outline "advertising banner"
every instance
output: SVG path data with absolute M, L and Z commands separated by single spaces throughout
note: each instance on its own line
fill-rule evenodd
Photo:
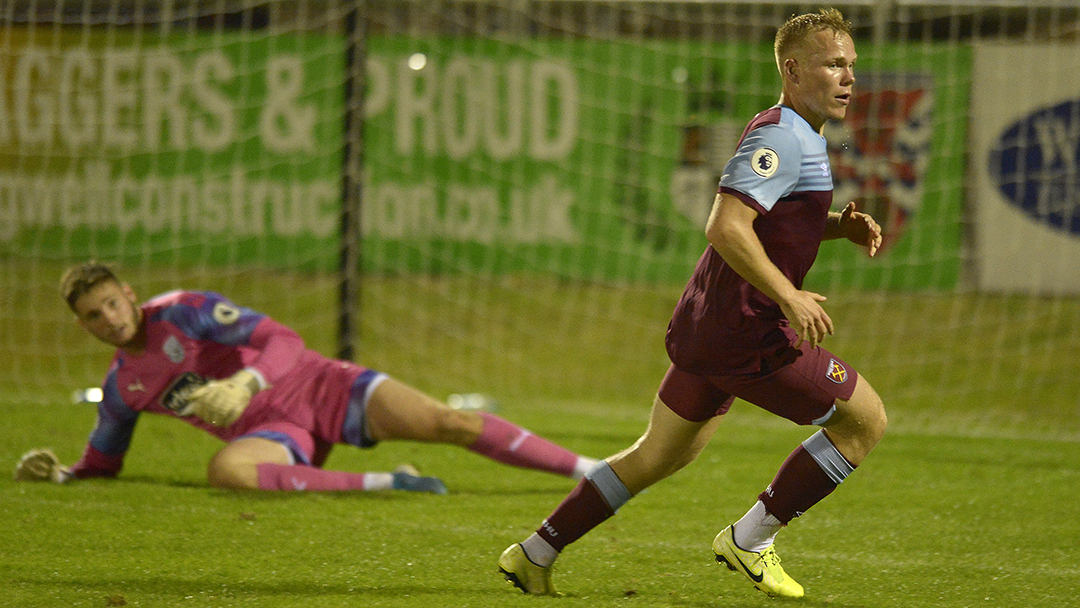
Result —
M 77 256 L 287 267 L 333 267 L 340 210 L 342 50 L 338 37 L 258 37 L 235 35 L 157 38 L 112 30 L 13 29 L 8 30 L 5 53 L 0 55 L 0 250 L 26 255 Z
M 980 290 L 1050 294 L 1080 294 L 1080 91 L 1069 67 L 1080 65 L 1080 45 L 985 45 L 975 47 L 973 74 L 972 115 L 972 141 L 973 207 L 975 222 L 977 283 Z
M 549 273 L 575 280 L 683 282 L 705 245 L 703 229 L 721 170 L 748 119 L 777 101 L 779 88 L 770 45 L 659 40 L 637 45 L 614 40 L 516 40 L 373 37 L 366 44 L 362 199 L 363 261 L 368 271 L 436 273 Z M 94 30 L 74 32 L 14 30 L 9 54 L 0 57 L 0 254 L 35 255 L 45 242 L 63 244 L 52 253 L 331 270 L 337 265 L 345 55 L 342 39 L 321 35 L 220 33 L 152 39 Z M 889 246 L 872 262 L 852 247 L 823 247 L 814 280 L 866 288 L 939 289 L 956 285 L 964 127 L 936 128 L 950 117 L 966 115 L 966 49 L 920 45 L 861 55 L 858 76 L 866 85 L 854 101 L 849 122 L 828 129 L 837 181 L 837 208 L 852 199 L 881 218 L 889 234 Z

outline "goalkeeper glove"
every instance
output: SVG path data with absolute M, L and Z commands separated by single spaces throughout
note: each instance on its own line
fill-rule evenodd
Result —
M 54 483 L 63 483 L 73 476 L 69 469 L 61 464 L 57 456 L 50 449 L 33 449 L 24 454 L 16 465 L 14 476 L 14 481 L 50 481 Z
M 188 398 L 191 413 L 211 425 L 225 427 L 239 419 L 248 405 L 252 396 L 262 388 L 262 384 L 258 376 L 251 371 L 244 369 L 227 378 L 220 380 L 213 380 L 193 390 Z

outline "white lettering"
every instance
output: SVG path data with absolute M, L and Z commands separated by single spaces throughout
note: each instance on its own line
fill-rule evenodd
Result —
M 94 64 L 86 52 L 73 52 L 65 55 L 61 63 L 58 93 L 59 102 L 58 125 L 61 131 L 61 139 L 67 142 L 68 147 L 76 149 L 90 146 L 99 138 L 98 109 L 97 99 L 85 92 L 92 86 L 98 75 Z
M 573 191 L 560 187 L 555 177 L 545 175 L 534 188 L 521 192 L 515 191 L 511 196 L 510 214 L 508 231 L 514 241 L 524 243 L 536 243 L 549 241 L 568 242 L 578 242 L 579 240 L 570 219 L 570 214 L 574 201 Z
M 93 147 L 127 152 L 200 149 L 211 153 L 237 143 L 238 120 L 235 106 L 251 111 L 272 105 L 273 99 L 238 100 L 228 87 L 236 80 L 238 69 L 220 49 L 186 56 L 166 48 L 118 49 L 97 52 L 87 47 L 54 49 L 29 46 L 20 48 L 0 63 L 0 69 L 9 76 L 0 80 L 0 144 L 30 149 L 36 154 L 56 148 L 80 152 Z M 294 148 L 314 149 L 310 125 L 315 124 L 313 109 L 295 106 L 284 129 L 270 134 L 278 146 L 283 140 Z M 289 55 L 269 57 L 266 61 L 271 96 L 301 90 L 291 76 L 296 65 L 303 67 L 303 59 Z
M 214 83 L 227 83 L 235 77 L 235 68 L 219 50 L 199 56 L 194 65 L 192 92 L 199 105 L 206 111 L 207 115 L 194 118 L 192 129 L 193 142 L 201 149 L 209 151 L 221 150 L 236 140 L 236 125 L 230 100 L 220 91 L 213 87 Z
M 484 132 L 488 151 L 495 160 L 506 160 L 522 151 L 524 136 L 525 86 L 525 64 L 519 59 L 506 64 L 505 86 L 501 86 L 498 77 L 499 73 L 493 61 L 484 61 L 480 70 L 481 104 L 480 114 L 484 119 Z
M 457 240 L 466 240 L 489 243 L 494 241 L 499 232 L 497 224 L 498 206 L 498 198 L 494 188 L 485 186 L 466 187 L 452 184 L 447 191 L 447 214 L 445 220 L 446 235 Z
M 44 51 L 34 48 L 29 50 L 17 61 L 14 82 L 14 114 L 17 135 L 21 142 L 31 145 L 48 145 L 52 136 L 52 127 L 55 123 L 55 105 L 46 92 L 50 75 L 48 59 Z M 42 92 L 36 92 L 38 82 L 41 83 Z
M 103 106 L 102 110 L 103 142 L 106 146 L 118 148 L 125 151 L 132 149 L 138 141 L 138 135 L 134 127 L 134 115 L 138 98 L 138 92 L 135 81 L 137 58 L 134 50 L 107 52 L 104 57 L 102 80 L 102 96 Z
M 163 150 L 162 122 L 167 121 L 169 125 L 168 140 L 173 150 L 186 150 L 188 146 L 187 136 L 188 130 L 186 106 L 182 103 L 184 91 L 187 85 L 183 66 L 179 58 L 174 55 L 163 52 L 151 52 L 145 59 L 143 82 L 143 104 L 144 142 L 147 149 L 151 151 Z
M 444 139 L 448 156 L 455 160 L 461 160 L 476 152 L 479 135 L 479 125 L 478 104 L 472 103 L 470 92 L 479 77 L 470 61 L 463 57 L 456 57 L 447 64 L 441 88 L 441 116 L 450 118 L 441 121 Z
M 293 236 L 309 235 L 318 238 L 332 237 L 337 229 L 339 202 L 336 180 L 325 180 L 305 183 L 247 179 L 244 167 L 233 167 L 227 178 L 198 181 L 191 176 L 167 177 L 156 175 L 141 179 L 128 174 L 112 175 L 106 162 L 89 162 L 84 167 L 59 175 L 22 175 L 0 172 L 0 242 L 11 242 L 23 228 L 58 226 L 70 231 L 82 228 L 99 230 L 113 228 L 126 232 L 141 230 L 151 233 L 195 231 L 246 236 L 261 236 L 271 233 Z
M 515 60 L 502 64 L 489 60 L 455 55 L 443 65 L 429 61 L 420 69 L 411 69 L 405 57 L 392 65 L 397 74 L 391 74 L 391 67 L 376 59 L 369 59 L 367 79 L 370 95 L 364 107 L 370 117 L 393 110 L 395 150 L 402 156 L 410 156 L 420 151 L 429 156 L 443 154 L 456 161 L 481 153 L 486 153 L 498 161 L 525 154 L 537 160 L 560 160 L 572 152 L 578 140 L 580 95 L 575 71 L 565 62 Z
M 555 176 L 543 176 L 536 185 L 510 195 L 509 200 L 500 200 L 496 188 L 487 186 L 451 184 L 441 199 L 433 184 L 405 185 L 397 183 L 369 184 L 365 186 L 366 197 L 362 212 L 362 224 L 365 234 L 373 234 L 390 239 L 417 239 L 444 238 L 490 243 L 500 241 L 524 243 L 560 242 L 577 244 L 581 239 L 571 220 L 574 192 L 560 185 Z M 510 209 L 506 215 L 500 209 Z
M 280 153 L 285 153 L 301 151 L 310 152 L 315 150 L 314 128 L 316 116 L 316 110 L 312 105 L 298 105 L 298 98 L 303 94 L 304 84 L 304 72 L 302 60 L 293 56 L 275 56 L 268 61 L 266 74 L 267 102 L 260 114 L 259 126 L 262 139 L 268 150 Z
M 382 59 L 375 57 L 369 57 L 365 63 L 364 82 L 366 86 L 364 94 L 364 114 L 369 117 L 380 114 L 389 107 L 391 95 L 390 90 L 390 69 Z
M 435 155 L 438 144 L 436 127 L 435 96 L 437 88 L 436 77 L 433 69 L 414 70 L 408 67 L 405 58 L 399 64 L 398 91 L 396 109 L 395 144 L 398 152 L 404 156 L 411 155 L 414 149 L 415 132 L 418 122 L 422 124 L 422 139 L 424 151 L 429 155 Z
M 1048 169 L 1060 163 L 1068 170 L 1073 170 L 1076 166 L 1077 146 L 1080 141 L 1080 120 L 1074 120 L 1071 125 L 1067 125 L 1064 120 L 1053 116 L 1041 116 L 1032 122 L 1041 148 L 1042 168 Z
M 543 61 L 535 64 L 532 75 L 532 96 L 530 130 L 531 138 L 530 152 L 535 159 L 557 159 L 566 156 L 572 149 L 576 141 L 578 122 L 578 92 L 573 73 L 565 64 Z M 553 107 L 549 106 L 549 101 L 556 101 L 557 105 Z

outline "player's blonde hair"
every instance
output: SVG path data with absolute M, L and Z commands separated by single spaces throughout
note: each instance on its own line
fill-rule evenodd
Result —
M 68 304 L 69 308 L 75 311 L 75 302 L 94 287 L 106 281 L 121 283 L 110 266 L 96 261 L 89 261 L 68 268 L 63 274 L 59 283 L 61 295 Z
M 823 8 L 817 13 L 810 13 L 793 16 L 786 21 L 777 31 L 774 43 L 774 51 L 778 68 L 782 70 L 782 58 L 788 56 L 794 47 L 806 40 L 811 35 L 824 30 L 830 30 L 838 35 L 844 34 L 851 36 L 852 23 L 846 20 L 840 11 L 834 8 Z

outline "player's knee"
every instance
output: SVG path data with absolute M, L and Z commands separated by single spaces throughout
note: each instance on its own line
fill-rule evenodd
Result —
M 621 460 L 625 461 L 620 470 L 625 470 L 628 477 L 634 477 L 631 485 L 635 486 L 631 491 L 635 493 L 672 475 L 686 466 L 696 458 L 698 451 L 692 450 L 683 450 L 675 451 L 662 449 L 667 446 L 655 446 L 647 442 L 639 442 L 624 454 Z
M 459 445 L 470 445 L 478 439 L 483 429 L 483 418 L 475 412 L 463 411 L 447 408 L 439 410 L 434 419 L 434 428 L 435 442 L 448 443 Z
M 254 466 L 236 458 L 227 451 L 221 451 L 213 456 L 207 466 L 207 478 L 211 487 L 226 489 L 258 489 L 257 474 L 253 472 Z
M 887 415 L 882 401 L 875 391 L 870 389 L 866 404 L 863 409 L 863 416 L 865 421 L 866 433 L 869 439 L 875 444 L 883 437 L 888 425 Z

